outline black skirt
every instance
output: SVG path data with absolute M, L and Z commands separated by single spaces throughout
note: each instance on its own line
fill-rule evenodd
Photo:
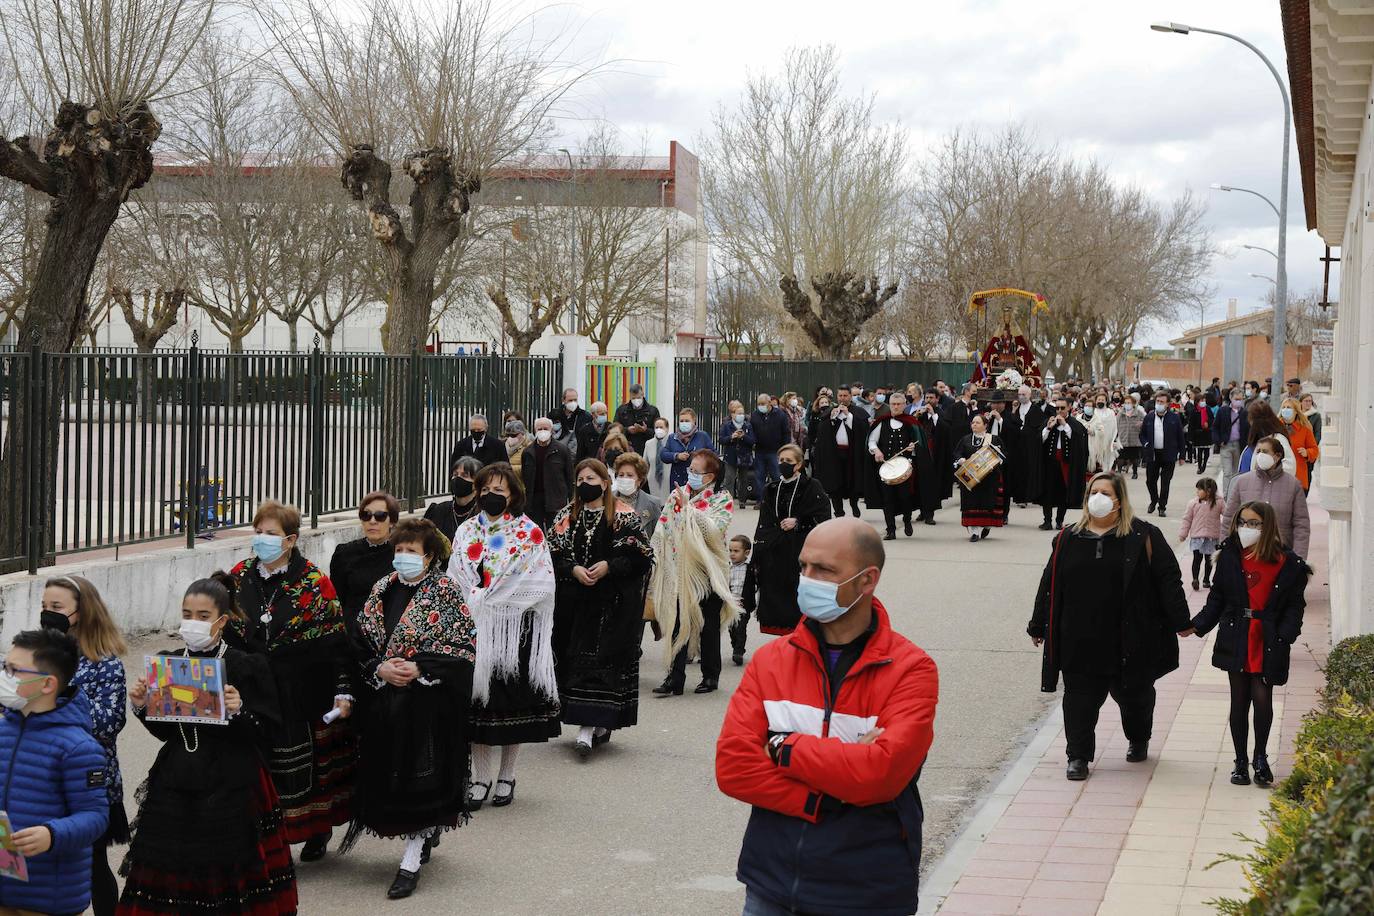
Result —
M 509 678 L 493 677 L 486 703 L 474 703 L 472 743 L 497 746 L 544 742 L 560 736 L 559 704 L 536 690 L 529 678 L 532 621 L 528 616 L 525 621 L 526 632 L 521 644 L 518 675 Z

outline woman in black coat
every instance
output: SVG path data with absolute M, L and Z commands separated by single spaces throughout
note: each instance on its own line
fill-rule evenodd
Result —
M 338 594 L 340 604 L 352 632 L 364 603 L 378 580 L 391 574 L 394 551 L 390 538 L 399 516 L 399 502 L 390 493 L 375 491 L 363 496 L 358 510 L 363 536 L 337 546 L 330 560 L 329 578 Z
M 1132 763 L 1147 759 L 1155 700 L 1154 682 L 1180 665 L 1177 635 L 1192 635 L 1180 568 L 1168 541 L 1157 527 L 1133 517 L 1123 476 L 1104 471 L 1092 476 L 1082 518 L 1056 535 L 1027 631 L 1036 645 L 1044 645 L 1041 691 L 1054 692 L 1061 671 L 1064 676 L 1064 713 L 1068 763 L 1067 779 L 1085 780 L 1095 753 L 1095 728 L 1101 706 L 1109 694 L 1118 702 L 1129 747 L 1126 759 Z
M 1311 571 L 1304 561 L 1281 543 L 1275 510 L 1267 503 L 1255 501 L 1242 506 L 1218 555 L 1213 585 L 1204 608 L 1191 621 L 1199 637 L 1220 625 L 1212 656 L 1212 666 L 1228 672 L 1231 691 L 1230 724 L 1236 763 L 1230 780 L 1237 785 L 1250 785 L 1247 733 L 1252 704 L 1255 726 L 1254 783 L 1264 788 L 1274 781 L 1265 750 L 1273 718 L 1272 689 L 1288 680 L 1290 648 L 1300 634 L 1305 606 L 1305 588 Z
M 826 492 L 818 482 L 801 471 L 802 453 L 798 446 L 790 444 L 782 447 L 778 453 L 782 478 L 769 484 L 761 506 L 750 563 L 758 584 L 757 618 L 762 632 L 774 635 L 785 635 L 795 628 L 801 617 L 797 595 L 800 574 L 799 555 L 807 536 L 814 527 L 831 518 L 831 507 Z

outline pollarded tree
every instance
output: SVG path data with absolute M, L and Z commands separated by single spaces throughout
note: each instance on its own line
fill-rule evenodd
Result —
M 734 109 L 721 108 L 702 147 L 704 193 L 714 244 L 761 281 L 781 284 L 783 306 L 823 358 L 845 358 L 862 328 L 897 292 L 897 285 L 875 275 L 887 254 L 906 234 L 905 134 L 876 120 L 873 97 L 845 97 L 839 83 L 839 54 L 833 47 L 792 50 L 786 57 L 782 78 L 755 76 L 748 81 L 743 98 Z

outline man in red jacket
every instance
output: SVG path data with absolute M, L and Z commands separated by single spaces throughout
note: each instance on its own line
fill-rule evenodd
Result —
M 717 745 L 716 774 L 722 792 L 754 806 L 742 845 L 736 876 L 747 888 L 744 916 L 792 914 L 908 914 L 916 912 L 923 812 L 916 782 L 932 742 L 938 691 L 937 666 L 925 652 L 892 630 L 887 612 L 874 596 L 885 558 L 879 534 L 869 525 L 852 517 L 826 521 L 811 532 L 802 548 L 798 599 L 804 618 L 794 631 L 757 651 L 730 703 Z

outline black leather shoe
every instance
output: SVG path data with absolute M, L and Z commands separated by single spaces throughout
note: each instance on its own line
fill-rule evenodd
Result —
M 1251 785 L 1251 780 L 1249 774 L 1249 763 L 1244 759 L 1235 759 L 1235 765 L 1232 773 L 1230 779 L 1231 784 L 1240 786 Z
M 509 793 L 505 794 L 494 794 L 490 804 L 494 807 L 503 807 L 508 806 L 514 802 L 516 780 L 507 780 L 497 779 L 497 787 L 504 784 L 510 787 Z
M 658 697 L 677 696 L 683 695 L 685 685 L 681 684 L 674 684 L 670 677 L 657 687 L 652 690 L 653 694 Z
M 1087 779 L 1089 773 L 1087 760 L 1080 758 L 1073 758 L 1068 761 L 1066 772 L 1067 779 L 1073 781 L 1082 781 Z
M 732 661 L 735 666 L 742 666 L 744 663 L 744 655 L 741 653 L 736 653 L 732 655 Z
M 1132 763 L 1145 761 L 1148 756 L 1149 742 L 1148 741 L 1129 742 L 1125 760 Z
M 1191 583 L 1192 591 L 1200 591 L 1200 584 L 1198 579 L 1194 578 Z
M 990 529 L 986 527 L 981 530 L 980 535 L 980 540 L 989 538 L 990 533 Z
M 394 900 L 408 898 L 414 891 L 418 883 L 418 873 L 409 871 L 405 869 L 399 869 L 395 879 L 387 892 L 387 898 Z
M 932 516 L 927 516 L 922 520 L 925 525 L 932 526 L 936 525 L 936 519 Z
M 422 865 L 428 864 L 431 858 L 433 848 L 439 846 L 439 836 L 436 834 L 425 839 L 422 849 L 421 857 L 420 861 Z
M 904 520 L 904 533 L 907 537 L 911 537 L 913 534 L 913 524 L 910 517 L 906 517 Z
M 1253 760 L 1254 778 L 1253 780 L 1255 785 L 1262 788 L 1266 788 L 1273 784 L 1274 778 L 1267 758 L 1267 754 L 1256 753 Z
M 1158 514 L 1160 518 L 1166 517 L 1166 508 L 1162 506 L 1158 510 Z
M 1043 522 L 1038 526 L 1039 530 L 1044 530 L 1046 531 L 1053 530 L 1053 526 L 1049 520 Z
M 1151 501 L 1148 505 L 1147 511 L 1147 515 L 1151 515 L 1155 512 L 1157 505 L 1156 501 Z
M 980 539 L 977 533 L 969 535 L 969 541 L 977 543 Z
M 323 859 L 327 852 L 327 848 L 332 834 L 328 833 L 312 838 L 305 843 L 298 858 L 303 862 L 313 862 Z
M 612 730 L 608 730 L 603 734 L 598 734 L 594 732 L 592 742 L 593 748 L 607 743 L 611 740 Z
M 718 684 L 716 680 L 712 679 L 703 679 L 693 691 L 697 694 L 704 694 L 718 690 Z
M 896 535 L 894 530 L 889 530 L 884 534 L 883 540 L 888 541 L 892 541 L 896 540 Z

